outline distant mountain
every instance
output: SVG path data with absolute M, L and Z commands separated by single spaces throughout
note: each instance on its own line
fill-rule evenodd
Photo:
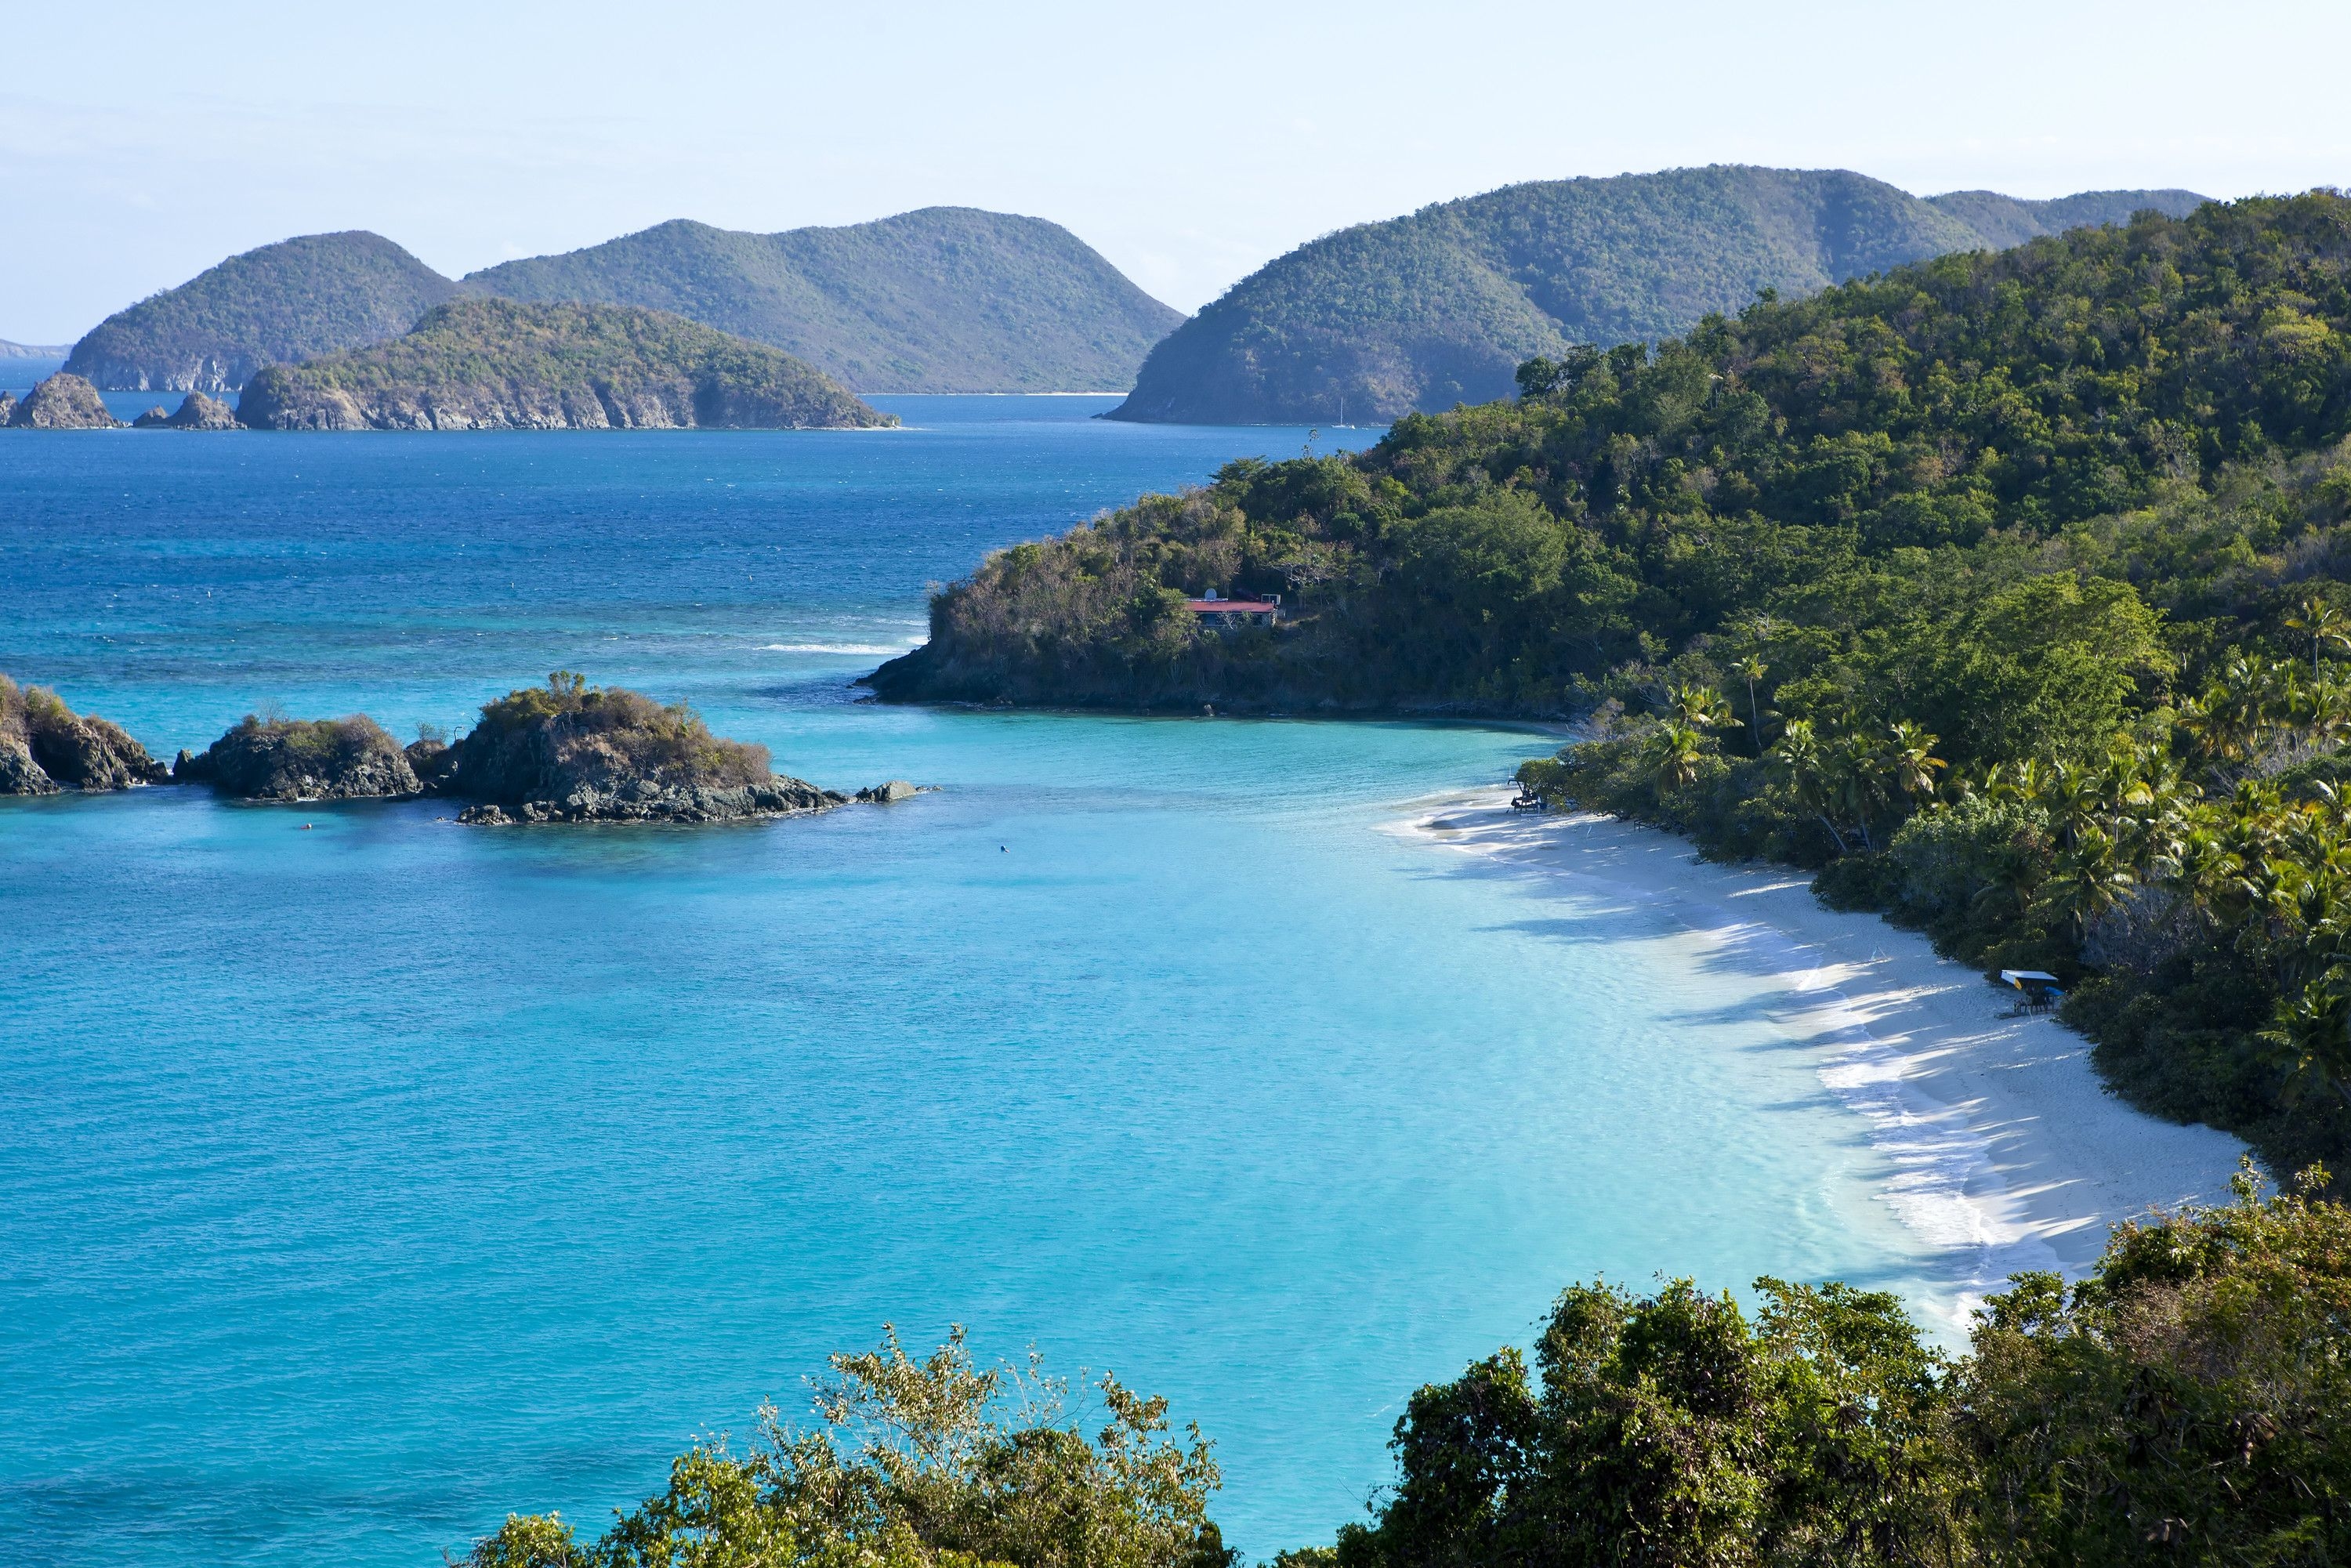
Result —
M 1182 314 L 1149 297 L 1071 232 L 1046 220 L 956 207 L 934 207 L 861 225 L 753 234 L 678 220 L 570 254 L 508 262 L 466 277 L 467 288 L 527 300 L 580 299 L 667 310 L 790 352 L 866 392 L 1101 391 L 1127 389 L 1150 347 L 1183 319 Z
M 293 362 L 381 340 L 408 329 L 423 312 L 455 296 L 457 287 L 389 239 L 364 230 L 296 237 L 246 252 L 109 318 L 74 346 L 65 367 L 107 390 L 232 392 L 241 387 L 265 364 Z
M 1332 234 L 1289 253 L 1238 283 L 1153 349 L 1128 399 L 1110 418 L 1162 423 L 1368 423 L 1509 394 L 1517 364 L 1579 342 L 1607 344 L 1676 335 L 1712 311 L 1735 312 L 1765 287 L 1793 298 L 1854 277 L 1946 252 L 2002 247 L 2073 225 L 2121 220 L 2141 205 L 2183 214 L 2203 199 L 2180 191 L 2094 193 L 2041 203 L 1970 191 L 1926 201 L 1860 173 L 1715 166 L 1648 174 L 1520 184 Z
M 254 428 L 288 430 L 402 430 L 872 427 L 895 423 L 803 361 L 664 312 L 582 304 L 541 305 L 475 297 L 437 306 L 405 334 L 390 341 L 256 371 L 238 404 L 237 418 Z
M 1928 204 L 1967 224 L 1982 238 L 1986 248 L 2006 249 L 2033 238 L 2083 226 L 2126 224 L 2135 212 L 2153 208 L 2177 218 L 2202 204 L 2207 198 L 2184 189 L 2088 192 L 2061 198 L 2037 201 L 2022 200 L 1987 191 L 1955 192 L 1926 198 Z
M 70 350 L 66 346 L 43 346 L 24 344 L 0 339 L 0 361 L 12 360 L 48 361 L 64 359 Z

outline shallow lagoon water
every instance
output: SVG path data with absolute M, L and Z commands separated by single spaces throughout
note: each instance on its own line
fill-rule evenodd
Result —
M 827 1351 L 870 1344 L 887 1318 L 918 1345 L 965 1322 L 982 1352 L 1115 1370 L 1215 1437 L 1228 1479 L 1215 1513 L 1252 1557 L 1329 1536 L 1386 1477 L 1385 1436 L 1410 1389 L 1527 1332 L 1571 1278 L 1836 1276 L 1934 1297 L 1942 1274 L 1874 1197 L 1886 1175 L 1862 1125 L 1823 1090 L 1813 1059 L 1755 1016 L 1763 978 L 1724 970 L 1663 915 L 1543 896 L 1382 831 L 1439 792 L 1497 779 L 1547 737 L 1502 728 L 992 714 L 862 705 L 847 678 L 920 635 L 922 590 L 979 554 L 1248 453 L 1298 451 L 1307 433 L 1111 427 L 1081 400 L 883 400 L 921 428 L 888 434 L 537 437 L 10 436 L 0 455 L 0 667 L 124 722 L 156 748 L 199 744 L 257 705 L 456 726 L 484 699 L 558 664 L 698 702 L 722 731 L 768 743 L 786 769 L 836 786 L 904 776 L 943 788 L 903 806 L 718 830 L 465 831 L 433 804 L 250 809 L 171 789 L 0 808 L 0 1537 L 37 1563 L 433 1563 L 517 1508 L 595 1521 L 660 1483 L 667 1457 L 699 1431 L 747 1430 L 762 1397 L 794 1408 Z

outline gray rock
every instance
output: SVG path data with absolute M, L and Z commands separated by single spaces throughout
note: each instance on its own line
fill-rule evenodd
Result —
M 466 808 L 457 821 L 473 825 L 505 825 L 521 823 L 643 822 L 711 823 L 809 813 L 846 803 L 848 797 L 787 776 L 773 775 L 766 782 L 730 786 L 666 783 L 653 779 L 627 779 L 603 786 L 586 784 L 576 787 L 560 799 L 527 800 L 517 803 L 486 802 Z
M 159 403 L 132 420 L 132 427 L 138 429 L 168 427 L 170 417 L 166 410 Z
M 0 737 L 0 796 L 37 796 L 60 793 L 60 788 L 38 764 L 25 746 L 7 737 Z
M 183 399 L 180 407 L 167 421 L 169 427 L 177 430 L 219 431 L 241 429 L 241 423 L 228 404 L 196 390 Z
M 183 751 L 173 767 L 175 779 L 205 781 L 225 793 L 252 800 L 280 800 L 403 798 L 422 793 L 422 786 L 402 747 L 365 715 L 324 721 L 264 720 L 249 716 L 197 758 Z
M 859 790 L 855 798 L 861 801 L 872 803 L 892 803 L 911 799 L 922 791 L 911 782 L 901 779 L 892 779 L 882 784 Z
M 80 376 L 60 371 L 36 385 L 7 416 L 9 428 L 50 429 L 110 429 L 120 427 L 90 382 Z

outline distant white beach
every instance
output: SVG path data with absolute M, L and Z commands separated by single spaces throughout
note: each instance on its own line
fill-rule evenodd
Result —
M 2105 1090 L 2090 1061 L 2090 1042 L 2048 1017 L 2012 1016 L 2013 996 L 1935 952 L 1928 939 L 1868 915 L 1832 912 L 1811 895 L 1808 874 L 1783 867 L 1726 866 L 1701 862 L 1689 842 L 1665 832 L 1594 815 L 1513 813 L 1507 789 L 1483 789 L 1418 803 L 1400 831 L 1486 862 L 1498 874 L 1546 878 L 1566 898 L 1660 905 L 1709 942 L 1777 977 L 1765 1006 L 1771 1024 L 1817 1053 L 1822 1082 L 1870 1124 L 1871 1138 L 1895 1173 L 1881 1196 L 1904 1223 L 1937 1249 L 1975 1257 L 1958 1271 L 1969 1285 L 1944 1328 L 1962 1328 L 1974 1304 L 2018 1270 L 2049 1268 L 2076 1278 L 2095 1262 L 2112 1225 L 2162 1206 L 2224 1200 L 2245 1145 L 2211 1127 L 2176 1125 L 2142 1113 Z

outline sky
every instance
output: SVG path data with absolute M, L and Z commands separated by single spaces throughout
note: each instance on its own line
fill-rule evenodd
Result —
M 238 251 L 302 232 L 373 228 L 452 276 L 515 256 L 575 248 L 678 216 L 763 232 L 954 203 L 1060 221 L 1162 300 L 1192 310 L 1270 258 L 1322 233 L 1512 183 L 1722 162 L 1855 169 L 1921 194 L 1972 187 L 2037 197 L 2095 188 L 2182 186 L 2222 197 L 2351 183 L 2351 125 L 2336 77 L 2351 43 L 2351 5 L 2310 4 L 1159 4 L 807 5 L 723 0 L 301 6 L 224 1 L 50 5 L 0 4 L 0 339 L 65 344 L 110 312 Z

